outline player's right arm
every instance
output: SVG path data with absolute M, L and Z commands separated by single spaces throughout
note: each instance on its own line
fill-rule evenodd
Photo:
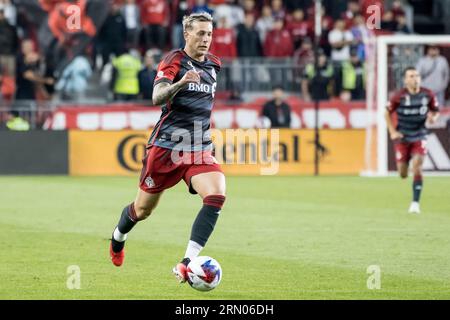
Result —
M 388 103 L 386 107 L 385 115 L 385 119 L 390 136 L 391 140 L 397 140 L 403 138 L 403 134 L 401 132 L 397 131 L 393 124 L 391 114 L 395 111 L 399 104 L 399 99 L 397 95 L 395 95 Z
M 154 105 L 161 105 L 173 99 L 176 94 L 189 83 L 191 82 L 199 84 L 200 82 L 200 77 L 199 73 L 193 70 L 189 70 L 180 80 L 172 84 L 168 82 L 161 82 L 155 85 L 152 97 L 152 101 Z
M 385 112 L 385 117 L 389 133 L 392 140 L 395 140 L 403 138 L 403 134 L 396 130 L 392 122 L 391 114 L 387 109 Z

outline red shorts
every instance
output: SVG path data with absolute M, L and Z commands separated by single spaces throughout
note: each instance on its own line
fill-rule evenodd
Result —
M 182 178 L 188 186 L 191 193 L 195 194 L 196 192 L 192 187 L 190 182 L 192 177 L 201 173 L 214 172 L 222 172 L 219 164 L 210 151 L 189 152 L 177 151 L 156 146 L 152 146 L 146 150 L 146 154 L 143 160 L 143 166 L 140 177 L 139 187 L 144 191 L 148 193 L 159 193 L 166 189 L 170 188 L 178 183 Z
M 426 140 L 417 140 L 419 141 L 409 142 L 399 142 L 394 144 L 396 162 L 401 162 L 408 163 L 413 156 L 416 155 L 426 155 L 427 153 L 426 144 Z

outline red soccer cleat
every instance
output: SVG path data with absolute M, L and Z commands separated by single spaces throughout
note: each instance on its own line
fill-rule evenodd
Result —
M 112 250 L 112 243 L 110 246 L 110 255 L 112 262 L 115 266 L 120 267 L 123 263 L 125 257 L 125 253 L 123 249 L 119 252 L 117 252 L 117 253 Z
M 180 283 L 183 283 L 187 281 L 188 280 L 187 269 L 187 265 L 189 264 L 190 260 L 189 258 L 185 258 L 173 268 L 173 272 L 175 276 Z

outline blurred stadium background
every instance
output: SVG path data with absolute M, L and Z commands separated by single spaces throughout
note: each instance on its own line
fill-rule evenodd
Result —
M 141 283 L 141 273 L 147 266 L 146 257 L 139 256 L 120 285 L 129 290 L 118 294 L 109 277 L 119 275 L 107 263 L 106 239 L 122 205 L 133 198 L 149 131 L 159 119 L 160 107 L 152 106 L 151 95 L 156 66 L 166 52 L 183 46 L 181 18 L 191 12 L 209 11 L 215 17 L 215 32 L 211 52 L 222 58 L 223 67 L 218 80 L 212 124 L 218 133 L 230 129 L 280 129 L 280 168 L 275 177 L 259 177 L 263 165 L 257 161 L 261 140 L 242 130 L 247 140 L 220 145 L 222 166 L 229 177 L 229 207 L 208 254 L 220 260 L 225 271 L 222 293 L 213 293 L 212 298 L 449 298 L 450 277 L 441 273 L 450 261 L 442 253 L 449 250 L 449 178 L 437 177 L 426 181 L 424 222 L 404 217 L 409 200 L 410 186 L 391 178 L 367 179 L 359 175 L 384 176 L 396 169 L 379 113 L 390 93 L 402 86 L 402 70 L 407 66 L 422 66 L 433 48 L 438 47 L 437 67 L 419 69 L 443 102 L 441 120 L 432 128 L 425 171 L 446 175 L 450 170 L 450 89 L 448 81 L 450 54 L 450 0 L 322 0 L 320 36 L 316 35 L 315 0 L 73 0 L 0 0 L 0 175 L 0 232 L 13 256 L 2 256 L 0 298 L 203 298 L 196 293 L 176 290 L 168 278 L 160 278 L 182 250 L 192 216 L 182 217 L 183 229 L 174 213 L 181 206 L 195 212 L 196 204 L 178 185 L 168 196 L 178 200 L 164 204 L 155 220 L 137 229 L 135 245 L 130 240 L 130 251 L 139 247 L 156 264 L 148 279 Z M 390 289 L 380 294 L 367 291 L 364 272 L 369 264 L 380 264 L 388 276 Z M 75 294 L 65 291 L 65 267 L 77 263 L 86 271 L 85 293 Z M 243 259 L 250 264 L 259 259 L 267 259 L 247 275 L 235 267 Z M 374 29 L 368 27 L 373 7 L 378 8 L 381 21 Z M 34 251 L 34 241 L 47 248 L 45 260 Z M 239 156 L 245 164 L 226 162 L 231 153 Z M 270 273 L 271 268 L 287 270 L 284 276 Z M 71 246 L 81 248 L 75 257 L 66 249 Z M 317 180 L 300 176 L 325 175 Z M 160 249 L 149 252 L 148 243 Z M 259 272 L 264 281 L 252 278 Z M 389 196 L 394 203 L 387 209 Z M 282 206 L 280 217 L 273 216 Z M 278 240 L 285 243 L 280 251 Z

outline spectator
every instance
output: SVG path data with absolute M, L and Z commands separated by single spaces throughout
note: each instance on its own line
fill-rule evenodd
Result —
M 331 55 L 331 60 L 335 63 L 340 63 L 343 61 L 349 60 L 350 56 L 350 46 L 353 41 L 353 37 L 351 32 L 345 29 L 345 22 L 339 18 L 335 23 L 334 28 L 328 35 L 329 41 L 332 48 Z
M 260 40 L 259 35 L 254 26 L 255 19 L 252 13 L 245 16 L 245 22 L 238 27 L 237 40 L 237 46 L 238 56 L 243 57 L 257 57 L 262 55 L 262 48 Z
M 302 70 L 309 64 L 314 62 L 314 55 L 313 46 L 312 42 L 310 38 L 304 38 L 302 42 L 301 47 L 297 49 L 294 53 L 294 57 L 295 65 L 299 67 Z
M 197 13 L 206 12 L 210 14 L 211 15 L 213 15 L 213 10 L 209 8 L 209 7 L 206 0 L 195 0 L 195 4 L 192 9 L 192 13 Z
M 8 21 L 10 25 L 15 27 L 17 24 L 17 11 L 15 6 L 11 2 L 11 0 L 0 0 L 0 10 L 3 9 L 6 20 Z
M 351 31 L 354 41 L 353 45 L 356 50 L 357 50 L 358 56 L 361 61 L 365 61 L 366 52 L 365 51 L 365 47 L 369 37 L 370 37 L 370 32 L 369 30 L 366 26 L 364 19 L 362 15 L 359 15 L 355 16 L 353 20 L 354 20 L 353 26 L 350 31 Z
M 296 84 L 300 86 L 306 66 L 311 63 L 314 63 L 314 53 L 312 43 L 310 38 L 305 38 L 302 42 L 301 47 L 296 50 L 293 55 L 295 68 L 294 69 L 294 80 Z
M 217 23 L 217 27 L 214 31 L 214 36 L 211 43 L 210 50 L 215 55 L 225 58 L 233 58 L 237 56 L 236 41 L 234 33 L 234 29 L 228 27 L 228 22 L 226 16 L 222 16 Z
M 259 12 L 256 6 L 255 0 L 244 0 L 243 5 L 244 13 L 245 15 L 250 14 L 254 16 L 254 20 L 256 21 L 257 20 L 259 16 Z
M 245 13 L 243 8 L 235 3 L 235 0 L 226 0 L 225 3 L 219 5 L 215 8 L 214 15 L 214 21 L 218 21 L 225 17 L 227 21 L 229 27 L 233 29 L 244 22 L 244 17 Z
M 305 101 L 318 100 L 329 100 L 330 96 L 330 86 L 333 79 L 333 67 L 329 62 L 328 64 L 328 59 L 324 51 L 320 49 L 318 56 L 318 69 L 317 71 L 313 61 L 306 66 L 304 73 L 302 83 L 302 90 L 303 98 Z
M 256 23 L 256 30 L 258 31 L 260 38 L 261 43 L 264 43 L 268 32 L 273 29 L 274 21 L 274 19 L 272 13 L 271 7 L 266 5 L 262 8 L 262 12 L 261 17 L 259 17 Z
M 186 0 L 178 0 L 173 2 L 174 22 L 172 26 L 172 33 L 171 37 L 172 43 L 172 48 L 180 48 L 184 47 L 184 41 L 182 21 L 184 16 L 190 14 L 188 3 Z
M 291 108 L 288 104 L 284 102 L 284 92 L 282 86 L 275 86 L 273 89 L 273 99 L 267 102 L 263 107 L 262 116 L 266 117 L 270 120 L 272 128 L 290 128 L 291 122 Z
M 351 100 L 363 100 L 365 97 L 365 81 L 364 64 L 359 58 L 358 54 L 356 50 L 352 50 L 351 55 L 350 61 L 344 61 L 342 65 L 342 86 L 343 90 L 350 92 L 351 96 Z
M 287 24 L 286 29 L 290 32 L 292 39 L 294 42 L 294 46 L 296 49 L 300 47 L 302 40 L 310 34 L 310 26 L 309 22 L 305 20 L 305 15 L 303 9 L 296 9 L 292 14 L 292 18 Z
M 353 25 L 354 21 L 354 18 L 359 15 L 360 15 L 360 12 L 361 8 L 359 2 L 355 0 L 350 0 L 347 4 L 347 10 L 343 13 L 341 18 L 345 21 L 346 27 L 346 29 L 350 29 Z
M 21 48 L 21 53 L 17 58 L 16 81 L 16 89 L 15 100 L 35 100 L 37 97 L 37 92 L 38 90 L 42 92 L 44 90 L 43 85 L 48 84 L 50 85 L 54 83 L 54 79 L 50 77 L 42 77 L 40 74 L 40 69 L 41 59 L 39 55 L 35 50 L 33 41 L 26 39 L 22 41 Z
M 322 31 L 321 36 L 319 40 L 319 45 L 325 52 L 328 57 L 331 53 L 331 47 L 329 41 L 329 34 L 331 30 L 333 27 L 333 20 L 327 13 L 324 6 L 322 6 L 321 11 L 321 17 L 322 21 L 321 26 Z M 310 25 L 312 30 L 312 34 L 315 34 L 315 21 L 314 6 L 311 11 L 308 15 L 309 17 L 308 21 Z
M 12 100 L 13 97 L 15 92 L 15 78 L 7 73 L 8 72 L 2 72 L 4 73 L 0 73 L 0 102 L 3 100 L 8 101 Z
M 164 50 L 166 45 L 168 27 L 170 16 L 169 8 L 166 0 L 143 0 L 141 8 L 142 21 L 146 36 L 146 49 L 155 48 L 155 47 L 161 50 Z
M 265 56 L 270 57 L 288 57 L 293 55 L 294 49 L 292 39 L 290 34 L 287 30 L 283 28 L 283 20 L 279 19 L 275 21 L 273 30 L 268 33 L 266 39 L 264 46 L 264 52 Z
M 138 74 L 142 67 L 139 59 L 132 55 L 129 51 L 125 49 L 121 55 L 117 58 L 113 59 L 112 64 L 114 68 L 113 84 L 114 100 L 120 100 L 127 101 L 136 99 L 139 93 L 139 85 Z
M 153 85 L 156 74 L 155 64 L 154 57 L 152 53 L 148 51 L 144 58 L 144 68 L 138 72 L 139 88 L 139 98 L 146 100 L 152 100 L 153 89 Z
M 445 106 L 445 92 L 449 83 L 449 65 L 447 59 L 440 54 L 440 48 L 434 45 L 430 45 L 427 49 L 427 53 L 426 56 L 420 58 L 417 64 L 416 68 L 420 74 L 422 79 L 422 86 L 427 88 L 431 90 L 435 93 L 440 106 Z
M 26 120 L 21 117 L 20 118 L 19 112 L 15 111 L 11 111 L 7 113 L 6 124 L 6 129 L 13 131 L 29 131 L 30 129 L 30 124 Z
M 381 29 L 392 32 L 395 32 L 397 27 L 396 22 L 394 19 L 394 15 L 392 11 L 388 10 L 389 11 L 385 11 L 382 17 L 380 27 L 382 28 Z
M 411 34 L 411 30 L 410 29 L 407 25 L 406 17 L 403 15 L 398 15 L 396 18 L 396 33 L 401 34 Z
M 92 74 L 92 69 L 89 60 L 85 56 L 81 55 L 73 59 L 71 63 L 65 68 L 62 74 L 55 87 L 56 90 L 59 91 L 63 100 L 73 100 L 78 101 L 83 98 L 85 92 L 88 87 L 88 81 Z
M 391 10 L 393 13 L 395 19 L 399 16 L 405 16 L 406 13 L 405 13 L 402 2 L 399 0 L 394 0 L 392 4 Z
M 117 57 L 124 49 L 124 45 L 126 42 L 126 37 L 127 33 L 126 24 L 124 17 L 120 13 L 120 6 L 117 4 L 113 4 L 110 13 L 106 19 L 104 24 L 101 29 L 99 35 L 99 43 L 101 48 L 100 50 L 102 57 L 103 63 L 103 67 L 109 62 L 111 58 L 111 54 L 113 54 Z
M 15 54 L 17 50 L 18 43 L 18 39 L 17 35 L 16 28 L 9 23 L 6 19 L 3 9 L 0 9 L 0 74 L 6 73 L 11 76 L 15 76 Z
M 95 25 L 91 18 L 87 14 L 86 10 L 87 4 L 87 0 L 80 0 L 76 2 L 79 9 L 80 16 L 79 18 L 80 24 L 79 28 L 73 28 L 68 25 L 68 20 L 71 15 L 69 8 L 74 5 L 73 2 L 65 1 L 56 4 L 49 13 L 48 18 L 48 25 L 52 33 L 58 41 L 59 45 L 63 47 L 68 48 L 72 46 L 75 38 L 83 38 L 95 36 L 97 30 Z
M 136 4 L 136 0 L 125 0 L 125 3 L 121 9 L 121 12 L 124 18 L 126 27 L 126 44 L 128 48 L 137 48 L 139 43 L 139 38 L 141 29 L 140 24 L 140 16 L 141 18 L 139 6 Z
M 279 19 L 284 21 L 286 17 L 286 12 L 283 6 L 283 1 L 281 0 L 272 0 L 271 3 L 272 14 L 275 20 Z

